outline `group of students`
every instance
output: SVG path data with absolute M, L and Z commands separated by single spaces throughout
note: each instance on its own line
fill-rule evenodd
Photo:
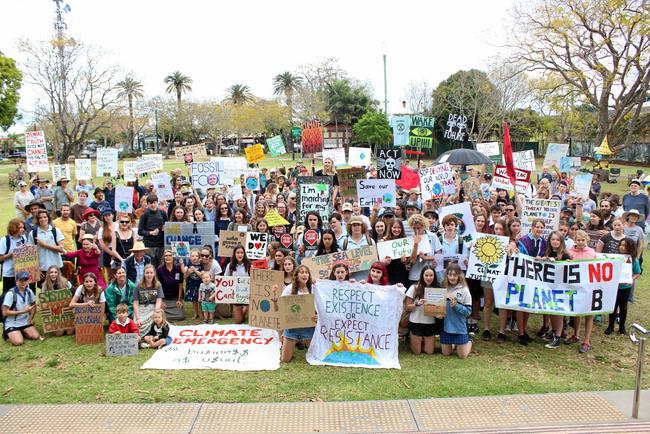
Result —
M 301 264 L 304 258 L 329 254 L 411 236 L 415 244 L 410 255 L 399 258 L 378 258 L 369 271 L 350 272 L 344 263 L 333 266 L 331 279 L 385 285 L 401 285 L 406 294 L 402 324 L 412 352 L 433 354 L 438 334 L 444 355 L 455 351 L 462 359 L 468 355 L 482 315 L 484 341 L 492 341 L 491 323 L 495 298 L 489 281 L 465 279 L 463 265 L 447 260 L 441 269 L 435 258 L 468 253 L 473 245 L 458 234 L 462 222 L 453 214 L 438 220 L 441 207 L 465 201 L 470 202 L 476 231 L 510 237 L 509 255 L 520 253 L 550 260 L 595 258 L 596 252 L 629 254 L 633 257 L 635 279 L 641 272 L 645 217 L 650 211 L 650 202 L 639 181 L 630 182 L 630 191 L 621 201 L 614 195 L 602 193 L 596 175 L 592 187 L 593 198 L 583 199 L 572 193 L 569 175 L 543 172 L 534 188 L 534 198 L 562 200 L 562 217 L 558 229 L 543 239 L 544 221 L 533 221 L 529 234 L 521 232 L 522 197 L 490 187 L 490 175 L 472 171 L 467 176 L 477 178 L 482 194 L 465 194 L 458 174 L 456 194 L 433 200 L 422 200 L 418 188 L 399 192 L 395 207 L 385 207 L 379 202 L 369 209 L 361 208 L 354 198 L 341 197 L 334 161 L 325 158 L 323 169 L 311 174 L 332 177 L 331 208 L 325 219 L 318 211 L 305 212 L 302 222 L 297 204 L 296 178 L 311 173 L 302 163 L 291 169 L 262 169 L 260 178 L 261 190 L 257 193 L 242 187 L 242 194 L 236 197 L 230 188 L 196 191 L 179 167 L 171 172 L 174 200 L 160 202 L 150 180 L 141 187 L 134 182 L 134 213 L 116 212 L 110 198 L 114 196 L 114 186 L 124 180 L 107 180 L 103 188 L 94 188 L 94 202 L 87 203 L 89 187 L 84 181 L 75 186 L 77 200 L 47 209 L 48 193 L 43 193 L 26 204 L 15 203 L 19 216 L 9 222 L 6 237 L 0 239 L 0 259 L 3 263 L 3 289 L 11 293 L 4 297 L 3 312 L 6 318 L 3 337 L 15 345 L 41 337 L 33 326 L 35 296 L 20 274 L 13 276 L 12 251 L 18 246 L 31 243 L 38 247 L 41 278 L 37 285 L 42 291 L 67 288 L 73 293 L 70 306 L 104 304 L 112 330 L 138 330 L 144 346 L 159 347 L 166 344 L 167 321 L 185 321 L 184 303 L 192 303 L 193 321 L 211 322 L 229 316 L 238 324 L 246 321 L 248 305 L 224 305 L 215 303 L 216 276 L 249 276 L 252 264 L 243 245 L 235 247 L 231 257 L 216 257 L 214 244 L 191 250 L 188 260 L 178 260 L 164 244 L 165 222 L 213 222 L 217 239 L 221 230 L 242 230 L 269 233 L 268 267 L 285 272 L 283 295 L 313 292 L 314 284 L 309 268 Z M 594 319 L 586 316 L 584 336 L 580 334 L 581 317 L 545 316 L 537 336 L 546 340 L 546 348 L 558 348 L 563 337 L 566 344 L 580 343 L 580 352 L 590 351 Z M 527 346 L 532 340 L 527 331 L 529 313 L 499 309 L 496 343 L 506 342 L 508 330 L 517 333 L 517 343 Z M 433 286 L 447 288 L 447 312 L 443 319 L 424 315 L 424 289 Z M 609 317 L 608 335 L 618 321 L 620 333 L 625 331 L 628 300 L 633 299 L 633 285 L 620 285 L 615 312 Z M 290 361 L 295 345 L 308 344 L 314 329 L 284 330 L 283 361 Z M 269 211 L 275 211 L 289 223 L 283 227 L 271 227 L 265 217 Z M 290 233 L 295 241 L 288 249 L 280 245 L 280 235 Z M 69 180 L 64 179 L 52 191 L 53 198 L 60 189 L 66 190 Z M 599 237 L 594 248 L 589 247 L 595 232 Z M 376 170 L 370 167 L 367 176 L 376 177 Z M 50 190 L 45 179 L 39 188 Z

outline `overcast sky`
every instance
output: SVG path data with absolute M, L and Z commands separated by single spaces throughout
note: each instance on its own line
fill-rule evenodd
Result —
M 329 56 L 339 57 L 340 65 L 353 77 L 372 84 L 375 99 L 384 101 L 382 55 L 384 48 L 387 55 L 389 112 L 397 111 L 408 81 L 426 80 L 434 86 L 459 69 L 484 68 L 495 54 L 512 4 L 512 0 L 418 1 L 371 1 L 353 0 L 305 1 L 111 0 L 70 0 L 71 13 L 65 14 L 69 35 L 107 50 L 126 73 L 131 72 L 143 83 L 147 97 L 165 94 L 164 77 L 178 69 L 193 79 L 193 91 L 186 97 L 192 99 L 222 99 L 228 86 L 237 83 L 247 84 L 256 96 L 272 98 L 272 79 L 277 74 Z M 16 47 L 17 39 L 48 40 L 52 37 L 56 3 L 52 0 L 4 0 L 1 7 L 0 51 L 19 60 L 21 56 Z M 20 108 L 28 120 L 38 95 L 36 90 L 24 83 Z

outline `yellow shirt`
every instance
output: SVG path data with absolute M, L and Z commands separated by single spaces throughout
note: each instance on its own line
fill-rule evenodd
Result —
M 75 221 L 71 218 L 65 221 L 59 217 L 53 221 L 54 226 L 60 230 L 64 236 L 63 246 L 66 251 L 76 251 L 77 247 L 75 241 L 77 233 L 77 226 Z

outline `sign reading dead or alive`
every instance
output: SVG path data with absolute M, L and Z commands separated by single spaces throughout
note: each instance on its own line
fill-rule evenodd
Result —
M 273 300 L 279 298 L 284 287 L 284 272 L 272 270 L 250 269 L 249 314 L 249 325 L 259 327 L 276 330 L 282 329 L 280 313 L 276 308 L 277 307 Z M 273 289 L 275 284 L 278 289 Z
M 44 333 L 48 333 L 63 330 L 74 328 L 74 309 L 69 306 L 72 296 L 70 290 L 66 289 L 60 289 L 62 290 L 41 291 L 38 296 Z
M 214 282 L 217 288 L 215 295 L 215 303 L 232 304 L 249 304 L 250 277 L 238 276 L 216 276 Z
M 74 308 L 74 316 L 75 342 L 78 344 L 95 344 L 104 342 L 104 315 L 103 306 L 99 304 L 92 306 L 82 306 Z
M 328 279 L 330 275 L 333 266 L 339 262 L 343 262 L 347 264 L 351 274 L 360 271 L 369 270 L 373 262 L 377 261 L 377 248 L 374 244 L 373 246 L 366 246 L 326 255 L 316 256 L 303 258 L 302 265 L 306 265 L 310 270 L 313 277 L 317 279 Z
M 105 337 L 106 356 L 134 356 L 138 354 L 139 334 L 135 333 L 122 333 L 118 334 L 106 334 Z

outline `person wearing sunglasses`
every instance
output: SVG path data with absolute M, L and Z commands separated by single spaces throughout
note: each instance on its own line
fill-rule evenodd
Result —
M 119 262 L 115 261 L 111 264 L 112 268 L 115 268 L 121 264 L 130 254 L 130 250 L 133 248 L 135 239 L 135 233 L 132 227 L 132 220 L 129 214 L 122 213 L 118 215 L 118 222 L 115 240 L 115 244 L 113 247 L 113 251 L 121 258 Z

